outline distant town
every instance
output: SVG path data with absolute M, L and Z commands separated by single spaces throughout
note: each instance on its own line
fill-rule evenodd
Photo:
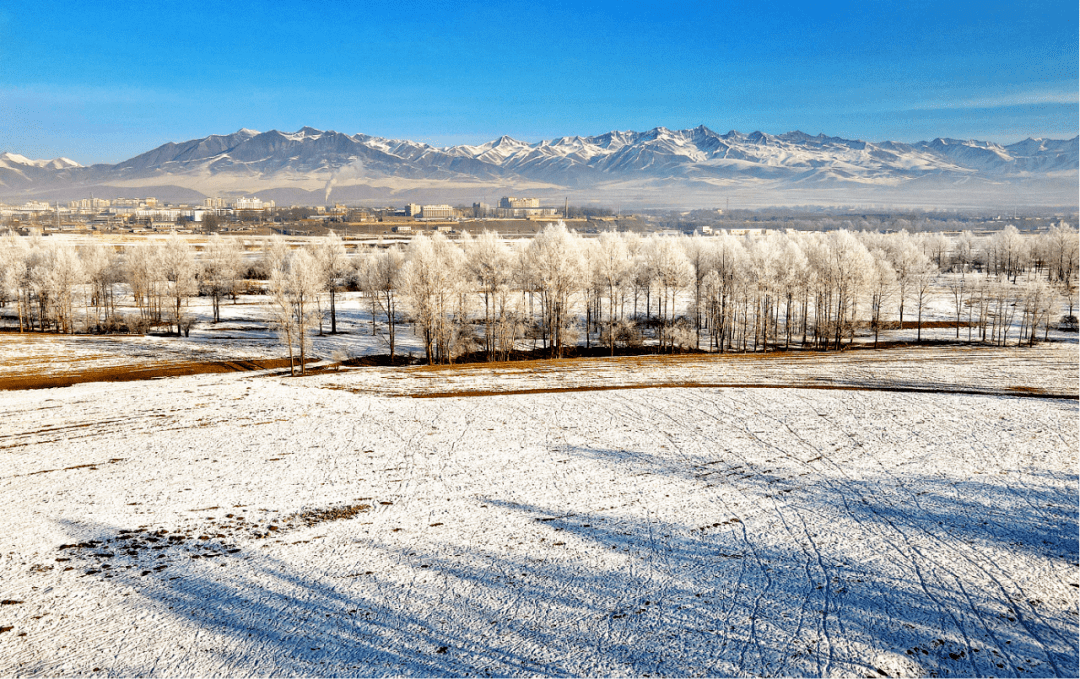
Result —
M 499 224 L 504 229 L 534 231 L 536 223 L 554 220 L 614 222 L 620 219 L 609 209 L 542 205 L 536 197 L 504 197 L 495 205 L 479 202 L 469 206 L 409 203 L 402 206 L 357 207 L 340 203 L 324 206 L 279 206 L 272 200 L 242 196 L 235 198 L 208 197 L 200 204 L 173 204 L 151 197 L 106 199 L 93 197 L 61 203 L 30 201 L 20 205 L 0 204 L 0 227 L 24 233 L 77 232 L 125 232 L 129 233 L 178 232 L 278 232 L 305 235 L 319 234 L 330 228 L 345 230 L 353 226 L 358 233 L 369 233 L 372 229 L 404 234 L 419 229 L 454 231 L 457 223 L 481 220 L 519 223 Z M 630 215 L 624 221 L 636 219 Z

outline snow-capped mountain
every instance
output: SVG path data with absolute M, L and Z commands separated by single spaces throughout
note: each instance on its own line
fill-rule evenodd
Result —
M 504 192 L 524 192 L 545 197 L 570 194 L 643 203 L 675 202 L 670 196 L 690 197 L 689 203 L 716 201 L 733 191 L 776 192 L 779 203 L 808 192 L 852 194 L 855 203 L 902 191 L 1000 194 L 1037 183 L 1055 204 L 1075 204 L 1078 169 L 1078 140 L 1029 139 L 1007 146 L 984 141 L 941 139 L 916 143 L 870 142 L 794 132 L 778 135 L 731 131 L 723 135 L 703 126 L 685 130 L 614 131 L 595 136 L 572 136 L 530 143 L 505 136 L 483 144 L 438 147 L 416 142 L 303 128 L 295 132 L 240 130 L 234 133 L 166 144 L 115 165 L 82 166 L 65 158 L 49 161 L 31 160 L 13 153 L 0 154 L 0 198 L 85 196 L 93 188 L 95 195 L 153 193 L 166 198 L 181 192 L 186 200 L 201 195 L 257 194 L 284 202 L 321 202 L 333 196 L 340 200 L 396 200 L 420 198 L 462 201 L 483 200 Z
M 82 167 L 76 162 L 64 157 L 48 160 L 32 160 L 21 155 L 8 152 L 0 154 L 0 187 L 28 185 L 36 181 L 46 181 L 55 176 L 58 171 Z

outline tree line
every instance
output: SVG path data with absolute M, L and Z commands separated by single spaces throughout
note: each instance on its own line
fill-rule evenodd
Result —
M 451 362 L 463 354 L 481 354 L 490 360 L 505 360 L 526 347 L 559 358 L 571 347 L 597 345 L 612 353 L 651 340 L 658 350 L 759 351 L 796 347 L 837 350 L 853 342 L 857 329 L 870 330 L 876 346 L 881 331 L 914 320 L 917 339 L 922 340 L 923 315 L 932 294 L 946 290 L 955 312 L 957 338 L 965 326 L 968 340 L 1004 345 L 1008 341 L 1033 343 L 1057 321 L 1064 298 L 1071 318 L 1077 289 L 1078 231 L 1062 224 L 1038 236 L 1024 236 L 1011 225 L 988 236 L 837 230 L 822 232 L 772 231 L 743 235 L 669 237 L 610 231 L 586 239 L 561 223 L 551 224 L 532 239 L 508 242 L 489 231 L 452 240 L 440 233 L 416 235 L 407 245 L 363 247 L 351 255 L 336 233 L 294 249 L 280 236 L 267 238 L 253 254 L 236 238 L 211 235 L 200 250 L 175 234 L 159 243 L 126 246 L 121 252 L 102 244 L 75 246 L 50 238 L 5 235 L 0 240 L 0 307 L 14 307 L 19 331 L 86 332 L 142 331 L 161 326 L 178 335 L 189 333 L 195 318 L 187 311 L 190 297 L 210 298 L 213 322 L 219 322 L 222 301 L 236 298 L 243 286 L 263 294 L 266 316 L 303 372 L 313 332 L 338 332 L 337 304 L 342 290 L 359 290 L 370 311 L 371 332 L 382 336 L 392 358 L 397 352 L 397 327 L 411 324 L 429 363 Z M 136 313 L 119 314 L 117 298 L 128 293 Z

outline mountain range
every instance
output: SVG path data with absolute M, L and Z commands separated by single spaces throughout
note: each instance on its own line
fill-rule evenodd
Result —
M 67 158 L 32 160 L 14 153 L 0 153 L 0 200 L 67 200 L 95 195 L 102 198 L 155 196 L 168 201 L 200 201 L 203 197 L 253 195 L 283 204 L 443 202 L 458 203 L 493 202 L 503 195 L 529 195 L 560 206 L 565 197 L 578 204 L 600 203 L 630 206 L 720 206 L 734 202 L 738 207 L 790 204 L 879 204 L 961 207 L 1032 205 L 1076 206 L 1079 171 L 1078 137 L 1069 140 L 1029 139 L 1010 145 L 971 140 L 937 139 L 915 143 L 871 142 L 795 132 L 777 135 L 731 131 L 723 135 L 701 126 L 684 130 L 614 131 L 595 136 L 572 136 L 530 143 L 504 136 L 484 144 L 437 147 L 425 143 L 305 128 L 293 132 L 241 130 L 234 133 L 166 144 L 119 163 L 83 166 Z

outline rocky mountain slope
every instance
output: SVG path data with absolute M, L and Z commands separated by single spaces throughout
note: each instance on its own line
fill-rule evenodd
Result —
M 506 193 L 526 193 L 554 201 L 557 197 L 648 204 L 716 204 L 733 197 L 740 202 L 922 202 L 928 205 L 988 201 L 1075 205 L 1078 170 L 1078 140 L 1027 139 L 1012 145 L 943 139 L 915 143 L 869 142 L 795 132 L 777 135 L 731 131 L 723 135 L 703 126 L 685 130 L 612 131 L 601 135 L 565 137 L 529 143 L 505 136 L 483 144 L 439 148 L 423 143 L 305 128 L 292 133 L 246 130 L 164 145 L 115 165 L 82 166 L 65 158 L 42 162 L 11 153 L 0 154 L 0 199 L 63 199 L 89 195 L 153 195 L 170 200 L 254 193 L 283 202 L 444 200 L 454 202 L 495 199 Z

